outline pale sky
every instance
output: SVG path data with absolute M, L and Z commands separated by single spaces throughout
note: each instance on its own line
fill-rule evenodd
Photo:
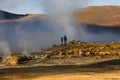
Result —
M 116 5 L 120 6 L 120 0 L 93 0 L 93 2 L 92 0 L 90 4 L 93 5 L 100 5 L 98 6 L 105 5 Z
M 43 0 L 0 0 L 0 9 L 3 10 L 15 13 L 17 13 L 22 14 L 20 13 L 24 14 L 29 13 L 33 13 L 37 14 L 40 13 L 44 13 L 43 4 Z M 91 0 L 88 5 L 89 6 L 95 6 L 110 5 L 116 5 L 120 6 L 120 0 Z M 7 6 L 9 7 L 6 7 Z

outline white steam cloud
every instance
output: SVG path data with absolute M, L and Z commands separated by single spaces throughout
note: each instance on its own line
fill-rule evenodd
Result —
M 4 35 L 4 29 L 0 26 L 0 54 L 3 54 L 2 56 L 4 57 L 7 56 L 8 54 L 11 54 L 11 50 L 8 42 L 5 40 L 5 36 L 3 36 Z M 3 53 L 4 53 L 4 54 Z
M 23 54 L 27 55 L 28 57 L 28 53 L 32 51 L 33 50 L 34 50 L 33 42 L 30 41 L 29 38 L 30 35 L 28 33 L 21 29 L 21 26 L 17 26 L 15 29 L 16 37 L 17 35 L 18 46 L 21 50 Z
M 61 27 L 63 30 L 60 32 L 64 34 L 61 35 L 66 35 L 72 40 L 73 38 L 74 40 L 77 34 L 76 33 L 76 29 L 75 27 L 77 24 L 75 20 L 73 14 L 74 16 L 74 12 L 79 10 L 84 7 L 87 6 L 87 5 L 90 0 L 51 0 L 47 1 L 49 0 L 44 0 L 44 9 L 47 15 L 51 16 L 52 17 L 48 17 L 50 21 L 52 21 L 53 24 L 57 24 L 54 26 L 59 27 Z
M 4 57 L 8 55 L 9 54 L 11 54 L 11 52 L 9 44 L 8 45 L 7 41 L 0 41 L 0 50 L 3 55 L 3 58 Z M 3 53 L 4 53 L 5 54 L 3 54 Z

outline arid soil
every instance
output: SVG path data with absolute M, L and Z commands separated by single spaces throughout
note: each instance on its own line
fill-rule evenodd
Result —
M 42 71 L 38 72 L 30 72 L 26 73 L 28 72 L 24 73 L 14 73 L 4 74 L 0 75 L 0 79 L 3 80 L 120 80 L 119 74 L 120 76 L 120 71 L 116 71 L 102 72 L 85 72 L 83 71 L 79 72 L 81 71 L 77 72 L 79 71 L 69 72 L 61 72 L 60 69 L 58 73 L 56 72 L 50 71 L 52 72 L 40 72 Z
M 106 62 L 105 61 L 106 65 L 104 63 L 105 62 L 101 63 L 96 66 L 93 66 L 97 64 L 87 65 L 82 66 L 78 65 L 60 65 L 48 66 L 44 66 L 28 67 L 24 67 L 24 68 L 22 67 L 6 68 L 0 70 L 0 79 L 3 80 L 84 80 L 82 79 L 87 80 L 120 80 L 120 76 L 119 78 L 120 72 L 120 68 L 119 64 L 113 65 L 108 66 L 112 61 L 108 62 Z M 119 61 L 120 63 L 120 60 L 115 60 L 115 61 L 113 60 L 113 62 Z M 103 64 L 104 64 L 105 65 L 101 65 Z M 107 66 L 105 67 L 103 66 Z
M 47 49 L 39 50 L 35 52 L 32 52 L 30 56 L 28 57 L 21 57 L 20 55 L 16 54 L 8 55 L 8 57 L 4 58 L 2 62 L 0 64 L 0 80 L 120 80 L 120 76 L 119 78 L 120 72 L 120 54 L 119 50 L 120 48 L 120 44 L 119 42 L 113 43 L 89 43 L 77 41 L 73 41 L 69 42 L 65 45 L 53 45 L 51 48 Z
M 117 26 L 120 27 L 120 22 L 119 24 L 120 18 L 119 20 L 120 16 L 120 12 L 119 9 L 120 11 L 120 6 L 89 6 L 91 7 L 83 8 L 82 11 L 77 12 L 75 16 L 78 21 L 81 21 L 88 24 L 93 25 L 106 26 L 113 27 Z
M 89 74 L 88 75 L 84 74 L 84 75 L 79 73 L 76 73 L 72 74 L 66 74 L 68 75 L 65 74 L 52 76 L 42 77 L 37 78 L 33 79 L 30 80 L 119 80 L 120 79 L 119 76 L 120 74 L 115 74 L 117 73 L 113 74 L 115 73 L 111 74 L 107 73 L 99 74 L 96 75 L 95 73 Z M 113 77 L 108 77 L 111 76 Z

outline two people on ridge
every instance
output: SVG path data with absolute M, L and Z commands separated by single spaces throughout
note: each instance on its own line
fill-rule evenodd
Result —
M 64 37 L 61 37 L 61 43 L 62 45 L 66 45 L 67 43 L 67 36 L 65 34 Z

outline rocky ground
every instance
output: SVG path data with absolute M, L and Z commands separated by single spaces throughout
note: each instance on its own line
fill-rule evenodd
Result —
M 120 76 L 119 78 L 120 72 L 120 42 L 104 43 L 89 43 L 78 41 L 71 41 L 64 45 L 54 45 L 50 48 L 46 49 L 42 49 L 31 53 L 31 55 L 27 56 L 20 54 L 13 54 L 9 55 L 3 59 L 1 57 L 0 70 L 0 79 L 5 80 L 44 80 L 64 80 L 62 79 L 69 80 L 112 80 L 120 80 Z M 91 79 L 89 78 L 90 76 L 91 78 Z
M 68 43 L 65 45 L 60 46 L 62 45 L 58 46 L 60 45 L 52 45 L 54 46 L 46 50 L 49 51 L 53 51 L 50 55 L 49 53 L 49 57 L 61 57 L 70 56 L 68 57 L 73 56 L 85 56 L 83 57 L 92 56 L 101 56 L 110 55 L 108 56 L 112 55 L 112 56 L 116 55 L 120 55 L 120 42 L 105 43 L 89 43 L 77 41 L 72 41 Z

